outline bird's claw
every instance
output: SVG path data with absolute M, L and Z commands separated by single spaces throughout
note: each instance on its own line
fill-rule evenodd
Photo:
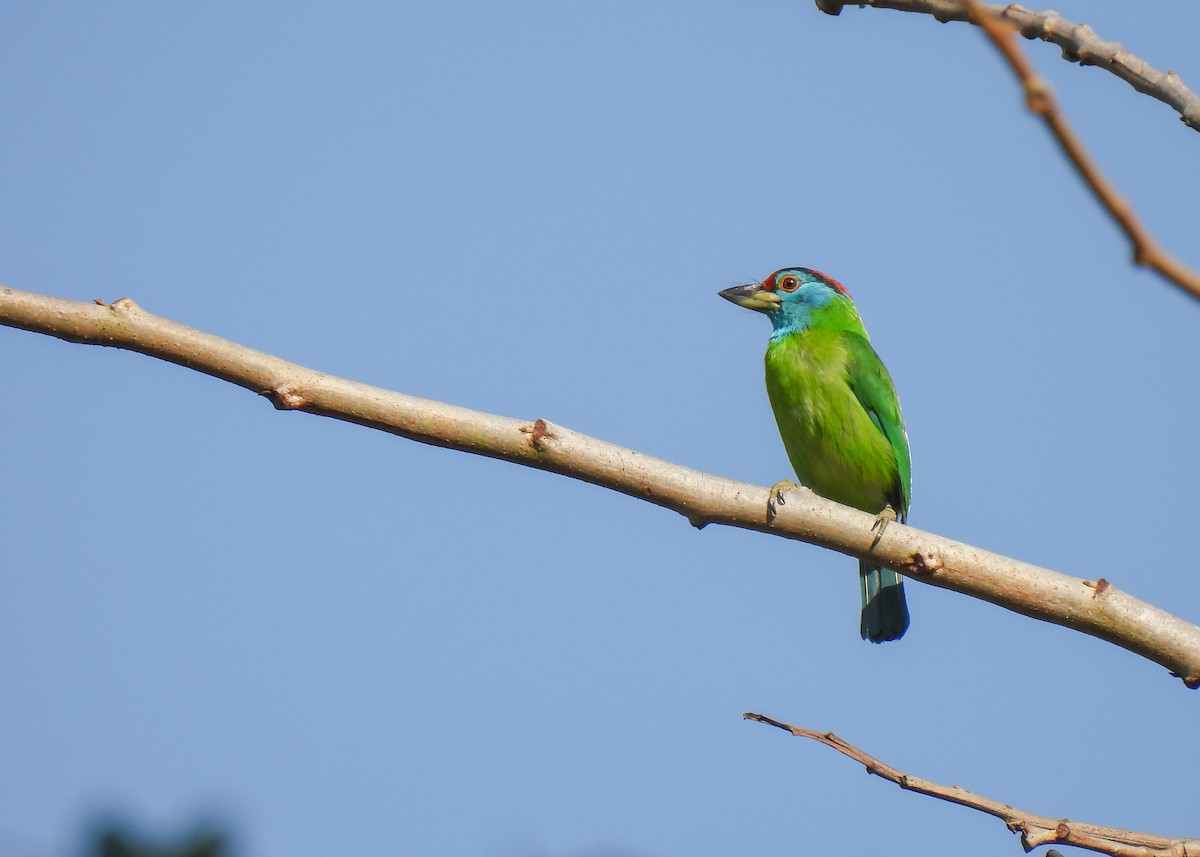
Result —
M 872 525 L 871 530 L 876 533 L 872 543 L 872 547 L 878 544 L 889 524 L 897 520 L 897 513 L 889 503 L 876 517 Z
M 790 491 L 799 491 L 799 487 L 794 481 L 787 479 L 779 481 L 772 486 L 769 491 L 767 510 L 767 518 L 768 522 L 772 522 L 778 514 L 778 506 L 786 505 L 786 493 Z

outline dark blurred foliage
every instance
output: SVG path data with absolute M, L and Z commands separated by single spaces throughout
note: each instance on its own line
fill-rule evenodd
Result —
M 123 826 L 107 825 L 99 827 L 87 852 L 88 857 L 231 857 L 227 835 L 209 830 L 202 830 L 191 833 L 174 842 L 154 841 L 132 832 Z

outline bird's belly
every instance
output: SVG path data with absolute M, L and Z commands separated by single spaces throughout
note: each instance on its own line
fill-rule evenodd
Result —
M 772 403 L 787 454 L 800 482 L 826 498 L 873 513 L 883 510 L 897 482 L 897 467 L 894 453 L 886 439 L 848 389 L 846 396 L 783 396 L 780 402 L 772 395 Z

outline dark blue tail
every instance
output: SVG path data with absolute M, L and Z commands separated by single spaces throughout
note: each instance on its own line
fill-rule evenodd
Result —
M 890 569 L 874 566 L 860 559 L 859 569 L 862 606 L 860 631 L 862 638 L 877 643 L 900 639 L 909 626 L 909 615 L 904 594 L 902 578 L 898 573 Z

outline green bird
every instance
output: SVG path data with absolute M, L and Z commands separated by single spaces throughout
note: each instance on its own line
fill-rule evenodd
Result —
M 911 471 L 909 445 L 895 388 L 889 373 L 871 345 L 866 330 L 845 286 L 818 271 L 801 266 L 778 270 L 763 281 L 722 290 L 719 295 L 745 308 L 765 313 L 774 325 L 765 358 L 766 387 L 787 455 L 800 482 L 825 498 L 878 515 L 880 533 L 890 519 L 906 521 L 910 498 Z M 859 568 L 862 607 L 860 632 L 863 638 L 877 643 L 901 638 L 910 622 L 900 574 L 860 559 Z M 772 499 L 783 500 L 784 482 L 772 489 Z

